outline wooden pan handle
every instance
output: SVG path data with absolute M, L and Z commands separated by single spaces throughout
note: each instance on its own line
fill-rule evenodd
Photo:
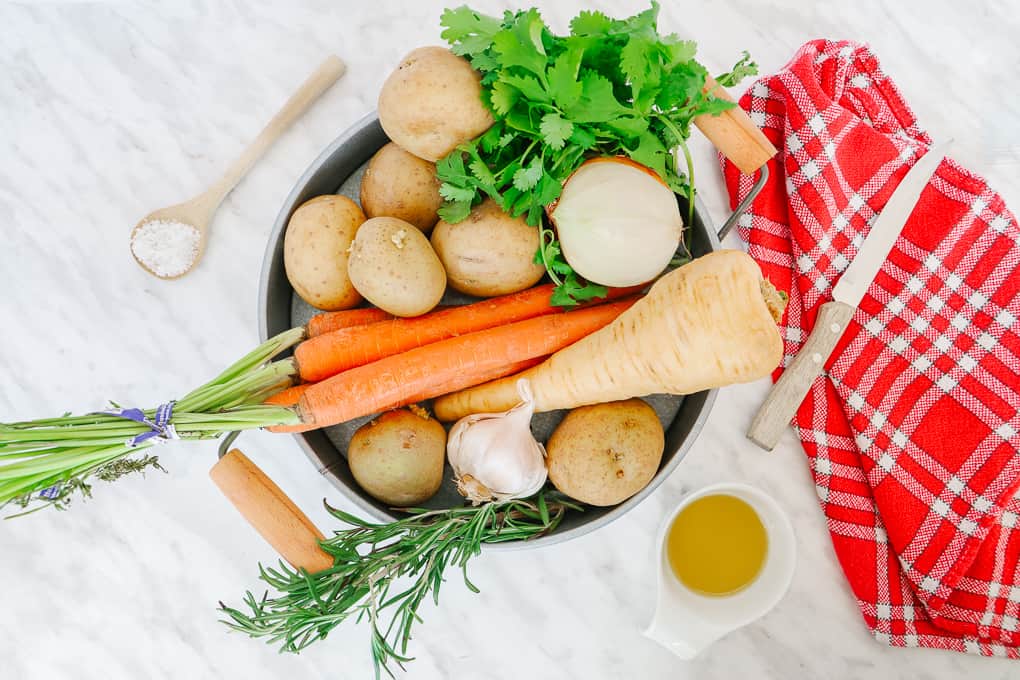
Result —
M 303 568 L 311 573 L 322 571 L 333 566 L 333 558 L 319 548 L 318 541 L 325 537 L 309 519 L 265 473 L 238 449 L 232 449 L 216 463 L 210 471 L 210 476 L 214 482 L 248 522 L 286 561 L 296 568 Z
M 730 160 L 742 173 L 750 175 L 754 173 L 776 155 L 777 150 L 763 133 L 753 122 L 745 111 L 739 105 L 716 116 L 704 114 L 694 118 L 694 123 L 722 154 Z M 727 91 L 716 82 L 714 78 L 707 76 L 705 91 L 719 98 L 734 101 Z

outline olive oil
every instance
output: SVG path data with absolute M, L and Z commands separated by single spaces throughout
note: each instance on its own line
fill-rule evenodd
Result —
M 692 591 L 709 596 L 726 596 L 738 592 L 752 583 L 760 573 L 768 552 L 768 538 L 764 525 L 755 510 L 745 501 L 735 496 L 726 494 L 713 494 L 695 500 L 682 509 L 670 526 L 666 541 L 667 556 L 672 570 L 679 581 Z

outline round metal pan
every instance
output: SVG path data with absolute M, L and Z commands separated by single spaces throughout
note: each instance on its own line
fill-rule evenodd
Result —
M 388 140 L 379 124 L 376 114 L 372 113 L 358 122 L 332 143 L 312 164 L 299 180 L 281 208 L 268 242 L 261 274 L 259 296 L 260 335 L 263 340 L 296 325 L 303 324 L 315 311 L 294 294 L 284 271 L 283 238 L 286 226 L 294 210 L 308 199 L 324 194 L 341 193 L 357 200 L 361 174 L 366 163 Z M 542 537 L 526 542 L 486 545 L 487 549 L 512 549 L 541 546 L 568 540 L 606 525 L 640 503 L 673 471 L 689 450 L 707 418 L 715 398 L 715 389 L 685 396 L 653 395 L 645 398 L 655 409 L 663 423 L 666 436 L 665 451 L 658 472 L 650 483 L 636 495 L 615 507 L 587 507 L 583 513 L 568 513 L 556 530 Z M 355 482 L 346 463 L 346 446 L 350 436 L 367 418 L 331 428 L 295 435 L 301 447 L 319 472 L 368 515 L 380 521 L 396 520 L 399 514 L 367 495 Z M 720 248 L 719 240 L 702 204 L 696 200 L 694 221 L 685 232 L 689 248 L 695 257 Z M 443 487 L 425 506 L 430 507 L 450 507 L 464 502 L 454 488 L 448 468 Z M 536 437 L 543 441 L 563 416 L 560 412 L 536 415 L 532 425 Z M 470 298 L 448 292 L 443 304 L 470 302 Z

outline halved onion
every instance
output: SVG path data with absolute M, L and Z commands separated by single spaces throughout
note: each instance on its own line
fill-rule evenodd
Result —
M 665 269 L 680 244 L 683 222 L 675 195 L 652 170 L 625 157 L 604 157 L 590 160 L 581 165 L 566 181 L 559 199 L 548 213 L 556 228 L 564 258 L 576 272 L 591 282 L 618 287 L 640 284 L 653 279 Z

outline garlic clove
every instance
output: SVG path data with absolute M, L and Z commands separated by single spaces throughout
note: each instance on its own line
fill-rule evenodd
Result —
M 545 449 L 532 435 L 530 425 L 534 409 L 534 402 L 529 383 L 523 379 L 518 381 L 517 386 L 522 402 L 507 412 L 492 414 L 474 414 L 461 419 L 451 429 L 447 444 L 448 459 L 453 469 L 459 492 L 474 504 L 528 497 L 542 488 L 546 481 Z

